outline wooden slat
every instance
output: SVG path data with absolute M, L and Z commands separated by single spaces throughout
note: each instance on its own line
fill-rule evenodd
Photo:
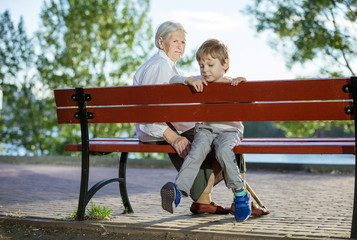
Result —
M 94 119 L 89 120 L 89 123 L 118 123 L 141 122 L 173 122 L 226 121 L 298 121 L 302 120 L 306 121 L 311 120 L 353 120 L 353 116 L 345 114 L 345 107 L 352 105 L 352 102 L 342 101 L 337 101 L 333 102 L 296 102 L 292 103 L 288 102 L 262 103 L 238 104 L 227 104 L 183 105 L 154 105 L 121 107 L 96 107 L 87 109 L 94 114 Z M 78 123 L 79 121 L 73 117 L 77 109 L 64 108 L 62 109 L 57 109 L 58 123 Z
M 100 141 L 111 141 L 128 142 L 139 142 L 141 141 L 137 138 L 125 138 L 109 137 L 108 138 L 102 137 L 104 138 L 98 137 L 100 138 L 96 138 L 90 139 L 91 142 Z
M 75 94 L 75 90 L 74 88 L 71 88 L 67 89 L 55 89 L 54 92 L 55 100 L 57 108 L 58 107 L 62 107 L 77 106 L 77 102 L 72 100 L 72 95 Z
M 342 87 L 350 82 L 350 78 L 336 78 L 334 79 L 311 79 L 289 80 L 261 81 L 250 81 L 242 83 L 235 87 L 232 86 L 228 83 L 214 83 L 204 88 L 204 93 L 194 93 L 190 87 L 178 84 L 141 86 L 102 87 L 98 88 L 85 88 L 85 93 L 91 94 L 92 100 L 87 102 L 87 106 L 114 105 L 149 104 L 176 103 L 188 103 L 233 102 L 274 101 L 309 100 L 328 100 L 351 99 L 351 94 L 347 94 L 342 91 Z M 72 94 L 74 94 L 74 89 L 58 89 L 54 90 L 57 107 L 77 106 L 76 102 L 71 99 Z
M 271 154 L 354 154 L 355 150 L 355 146 L 354 142 L 242 142 L 241 145 L 234 148 L 234 153 Z M 90 151 L 101 152 L 155 152 L 172 153 L 176 151 L 169 145 L 163 145 L 147 144 L 139 142 L 127 141 L 90 141 Z M 71 144 L 66 146 L 66 151 L 81 151 L 81 144 Z
M 97 152 L 156 152 L 173 153 L 176 151 L 170 146 L 172 145 L 165 145 L 147 144 L 139 142 L 130 142 L 132 141 L 126 142 L 120 142 L 100 141 L 96 141 L 94 142 L 90 142 L 90 151 Z M 81 144 L 69 144 L 65 146 L 65 150 L 68 151 L 81 151 Z
M 268 142 L 258 143 L 246 142 L 248 143 L 243 143 L 235 149 L 236 153 L 268 154 L 355 154 L 355 146 L 354 142 L 292 142 L 285 142 L 287 143 L 279 142 L 274 142 L 270 143 Z
M 354 142 L 355 140 L 355 138 L 351 137 L 347 137 L 343 138 L 245 138 L 244 137 L 243 142 Z
M 344 137 L 342 138 L 245 138 L 241 141 L 246 142 L 353 142 L 356 140 L 352 137 Z M 132 142 L 139 142 L 141 141 L 137 138 L 123 138 L 113 137 L 110 137 L 106 138 L 94 138 L 90 140 L 90 142 L 105 141 L 110 141 L 127 142 L 131 141 Z

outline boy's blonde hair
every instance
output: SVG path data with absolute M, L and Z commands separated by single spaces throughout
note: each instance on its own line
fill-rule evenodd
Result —
M 230 53 L 228 47 L 222 42 L 216 39 L 210 39 L 206 41 L 199 47 L 199 48 L 196 53 L 196 60 L 199 62 L 208 56 L 212 56 L 211 57 L 219 60 L 222 65 L 223 65 L 227 62 L 225 61 L 230 59 Z M 228 67 L 225 72 L 227 72 L 229 68 L 229 64 Z

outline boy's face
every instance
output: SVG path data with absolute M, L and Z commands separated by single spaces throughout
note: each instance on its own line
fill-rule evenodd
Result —
M 203 57 L 199 63 L 200 70 L 202 78 L 208 82 L 212 82 L 221 81 L 225 73 L 228 68 L 228 59 L 226 59 L 225 64 L 222 65 L 220 61 L 216 58 L 212 58 L 210 55 L 206 55 L 208 56 Z

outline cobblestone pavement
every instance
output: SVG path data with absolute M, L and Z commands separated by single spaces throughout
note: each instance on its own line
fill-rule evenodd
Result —
M 252 217 L 242 223 L 235 223 L 233 215 L 192 215 L 189 210 L 191 200 L 185 197 L 173 215 L 162 210 L 159 191 L 162 185 L 169 181 L 174 181 L 176 170 L 160 169 L 127 169 L 127 184 L 130 200 L 134 210 L 134 214 L 122 214 L 123 209 L 118 189 L 118 184 L 113 183 L 106 186 L 94 196 L 93 202 L 102 206 L 107 206 L 112 209 L 113 219 L 106 221 L 85 221 L 85 224 L 99 225 L 120 229 L 133 229 L 145 231 L 163 231 L 175 233 L 182 233 L 200 239 L 227 239 L 231 237 L 235 239 L 256 238 L 256 239 L 271 238 L 326 239 L 348 239 L 350 235 L 353 199 L 354 175 L 339 175 L 296 172 L 283 173 L 275 172 L 253 171 L 247 173 L 246 179 L 265 205 L 271 210 L 271 214 L 263 217 Z M 18 216 L 34 219 L 62 220 L 73 213 L 77 207 L 80 178 L 80 167 L 68 166 L 28 165 L 20 165 L 0 164 L 0 216 Z M 225 187 L 224 183 L 220 183 L 214 189 L 212 199 L 223 206 L 230 206 L 232 199 L 232 193 Z M 100 180 L 117 175 L 117 168 L 92 167 L 90 171 L 90 186 Z M 83 222 L 71 222 L 71 224 L 83 224 Z

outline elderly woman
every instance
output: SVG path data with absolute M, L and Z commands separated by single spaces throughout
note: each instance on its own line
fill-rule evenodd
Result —
M 137 70 L 134 76 L 134 85 L 168 84 L 170 79 L 174 76 L 181 75 L 176 66 L 176 62 L 181 59 L 185 51 L 186 43 L 186 32 L 181 24 L 174 22 L 168 21 L 161 24 L 158 29 L 155 36 L 155 45 L 160 50 Z M 142 142 L 158 144 L 163 143 L 169 143 L 175 149 L 177 153 L 168 155 L 178 172 L 183 162 L 183 158 L 188 154 L 194 135 L 193 129 L 196 123 L 188 122 L 180 123 L 175 122 L 171 123 L 136 123 L 136 132 L 138 137 Z M 192 213 L 205 213 L 203 212 L 222 214 L 226 214 L 230 212 L 230 208 L 224 208 L 211 201 L 211 192 L 214 184 L 222 180 L 222 171 L 213 156 L 208 156 L 202 165 L 190 192 L 190 197 L 194 200 L 190 209 Z M 245 165 L 244 161 L 236 161 L 241 164 L 240 169 L 245 171 Z M 187 78 L 188 81 L 193 78 Z

